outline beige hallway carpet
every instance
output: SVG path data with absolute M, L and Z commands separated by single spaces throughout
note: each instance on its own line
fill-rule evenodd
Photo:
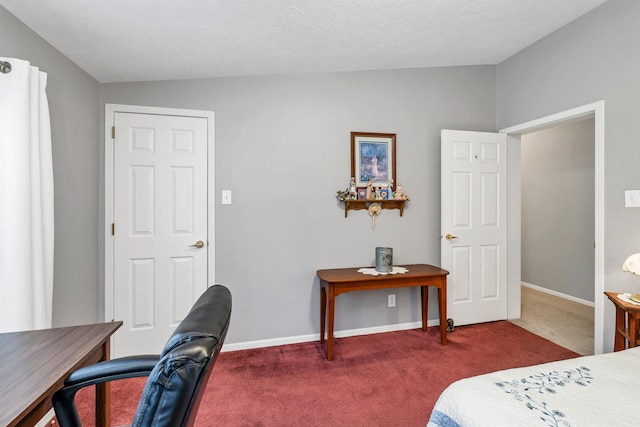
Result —
M 594 351 L 594 308 L 589 306 L 522 286 L 522 300 L 521 318 L 512 320 L 513 323 L 529 331 L 582 355 L 592 355 Z

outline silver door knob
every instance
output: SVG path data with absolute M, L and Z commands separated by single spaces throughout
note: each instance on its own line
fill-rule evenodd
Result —
M 450 240 L 458 238 L 457 236 L 454 236 L 449 233 L 448 232 L 445 236 L 445 237 L 446 240 Z
M 201 248 L 202 248 L 206 245 L 205 244 L 203 241 L 199 240 L 194 245 L 190 245 L 190 247 Z

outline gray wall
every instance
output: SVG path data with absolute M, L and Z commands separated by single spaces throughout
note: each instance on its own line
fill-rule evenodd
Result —
M 49 74 L 48 94 L 51 112 L 54 162 L 56 233 L 54 290 L 54 326 L 92 322 L 102 319 L 103 293 L 103 231 L 104 162 L 102 146 L 104 102 L 210 110 L 216 112 L 216 195 L 223 189 L 234 190 L 234 205 L 217 207 L 217 282 L 228 284 L 235 293 L 234 325 L 229 335 L 229 343 L 318 333 L 319 327 L 319 292 L 315 269 L 372 264 L 375 246 L 393 246 L 397 263 L 439 263 L 439 130 L 445 128 L 493 131 L 495 127 L 495 67 L 490 66 L 253 77 L 167 82 L 100 85 L 0 6 L 0 50 L 3 55 L 27 59 Z M 349 131 L 374 131 L 398 134 L 398 179 L 412 199 L 400 219 L 397 211 L 384 211 L 374 232 L 369 217 L 365 211 L 351 212 L 345 220 L 341 205 L 335 201 L 335 192 L 346 187 L 349 179 Z M 338 306 L 337 330 L 419 321 L 420 316 L 417 290 L 397 289 L 398 304 L 396 309 L 386 309 L 386 291 L 341 296 Z M 432 300 L 431 318 L 437 317 Z
M 375 245 L 394 246 L 397 262 L 439 262 L 439 129 L 446 128 L 493 131 L 602 99 L 606 100 L 605 231 L 605 289 L 638 292 L 638 278 L 622 273 L 620 265 L 628 254 L 639 251 L 638 209 L 624 209 L 623 190 L 640 188 L 636 162 L 640 155 L 640 144 L 633 143 L 640 133 L 640 58 L 636 52 L 640 41 L 640 3 L 633 0 L 612 0 L 496 66 L 491 66 L 238 78 L 167 82 L 100 85 L 0 7 L 0 52 L 29 60 L 49 73 L 48 95 L 51 107 L 56 198 L 56 247 L 54 297 L 54 323 L 59 325 L 97 320 L 103 290 L 101 245 L 103 185 L 103 159 L 97 135 L 102 139 L 102 106 L 107 102 L 212 110 L 216 112 L 217 195 L 223 189 L 234 190 L 234 205 L 217 207 L 217 280 L 232 287 L 237 297 L 230 342 L 305 334 L 318 331 L 318 293 L 315 269 L 371 263 Z M 367 212 L 352 212 L 346 220 L 333 196 L 336 190 L 346 187 L 349 176 L 349 131 L 395 132 L 398 136 L 398 177 L 412 199 L 402 219 L 393 211 L 386 211 L 378 218 L 378 229 L 372 232 Z M 398 291 L 398 309 L 385 308 L 385 291 L 342 296 L 338 306 L 338 330 L 419 320 L 416 290 Z M 606 301 L 605 344 L 613 341 L 613 308 Z
M 228 341 L 232 343 L 314 334 L 319 332 L 319 283 L 314 271 L 326 268 L 372 265 L 376 245 L 394 247 L 394 263 L 440 263 L 440 130 L 444 128 L 495 131 L 495 66 L 466 67 L 338 73 L 307 74 L 138 83 L 104 84 L 100 86 L 101 106 L 105 103 L 147 105 L 215 111 L 216 135 L 216 282 L 228 285 L 234 294 L 234 311 Z M 386 210 L 378 217 L 376 231 L 371 230 L 371 219 L 366 211 L 350 211 L 347 219 L 334 193 L 348 186 L 350 175 L 350 131 L 397 133 L 397 178 L 411 198 L 401 218 L 397 210 Z M 397 289 L 397 308 L 386 308 L 387 290 L 341 295 L 337 302 L 336 330 L 344 330 L 420 321 L 418 290 Z M 220 191 L 227 188 L 233 191 L 233 205 L 220 205 Z M 438 318 L 433 295 L 429 318 Z
M 632 0 L 610 0 L 601 6 L 498 65 L 497 72 L 497 128 L 504 128 L 600 100 L 605 100 L 605 249 L 604 286 L 607 291 L 638 292 L 640 285 L 637 277 L 621 272 L 621 266 L 627 255 L 639 251 L 640 239 L 640 210 L 624 207 L 624 189 L 640 189 L 640 176 L 637 163 L 640 156 L 640 145 L 637 141 L 640 130 L 640 56 L 637 49 L 640 44 L 640 2 Z M 606 349 L 612 349 L 614 325 L 614 307 L 599 294 L 594 298 L 602 298 L 605 310 L 604 341 Z
M 99 86 L 97 82 L 49 44 L 0 6 L 0 55 L 7 57 L 14 57 L 27 60 L 48 74 L 47 93 L 50 109 L 54 171 L 55 235 L 53 309 L 53 325 L 59 326 L 94 322 L 98 320 L 98 136 Z
M 521 140 L 521 197 L 522 281 L 534 285 L 587 301 L 594 302 L 594 181 L 595 177 L 594 164 L 594 118 L 572 122 L 524 135 Z

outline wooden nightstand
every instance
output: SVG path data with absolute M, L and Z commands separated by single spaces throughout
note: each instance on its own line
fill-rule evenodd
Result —
M 618 298 L 618 292 L 604 292 L 607 297 L 613 302 L 616 308 L 616 326 L 614 344 L 614 351 L 618 351 L 634 347 L 640 345 L 639 331 L 640 309 L 640 305 L 635 305 L 624 301 Z

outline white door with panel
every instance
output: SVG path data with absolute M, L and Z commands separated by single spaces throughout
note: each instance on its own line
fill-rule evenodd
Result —
M 114 336 L 112 352 L 115 357 L 137 354 L 159 353 L 172 332 L 207 286 L 207 118 L 115 112 L 114 169 L 114 319 L 125 323 Z
M 448 315 L 456 325 L 461 325 L 506 319 L 507 313 L 507 135 L 481 132 L 441 130 L 441 266 L 450 272 L 448 279 L 447 305 Z

